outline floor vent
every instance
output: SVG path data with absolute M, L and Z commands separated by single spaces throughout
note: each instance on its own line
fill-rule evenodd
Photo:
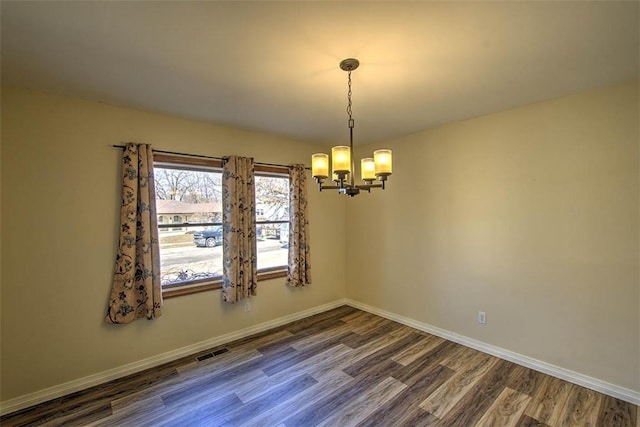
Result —
M 225 353 L 229 351 L 227 348 L 223 348 L 218 350 L 217 350 L 212 353 L 215 356 Z
M 225 353 L 229 351 L 227 348 L 223 348 L 210 353 L 209 353 L 197 356 L 196 359 L 199 361 L 203 361 L 214 357 L 215 356 Z
M 197 360 L 199 361 L 203 361 L 210 358 L 214 357 L 214 355 L 210 353 L 202 355 L 196 357 Z

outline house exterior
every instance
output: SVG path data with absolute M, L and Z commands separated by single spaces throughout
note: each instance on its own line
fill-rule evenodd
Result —
M 158 225 L 167 224 L 198 223 L 219 222 L 222 218 L 221 204 L 216 202 L 208 203 L 189 203 L 177 200 L 156 200 L 156 206 Z M 178 231 L 182 231 L 184 227 L 173 227 L 169 228 L 160 228 L 160 232 Z

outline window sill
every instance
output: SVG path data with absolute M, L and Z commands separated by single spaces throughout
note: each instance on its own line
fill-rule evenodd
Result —
M 163 299 L 168 299 L 181 296 L 221 289 L 222 287 L 222 278 L 219 277 L 212 280 L 194 282 L 187 284 L 179 284 L 164 286 L 162 292 Z M 258 272 L 258 282 L 263 281 L 270 280 L 287 276 L 287 267 L 275 267 L 268 269 L 264 269 Z

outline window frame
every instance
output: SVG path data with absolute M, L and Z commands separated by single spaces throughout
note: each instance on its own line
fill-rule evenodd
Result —
M 205 168 L 222 170 L 223 164 L 223 160 L 176 155 L 161 153 L 154 153 L 153 157 L 154 167 L 177 166 L 183 166 L 187 171 L 191 166 L 193 171 L 201 171 Z M 162 293 L 163 299 L 220 289 L 222 288 L 222 277 L 200 279 L 187 282 L 170 284 L 162 286 Z M 257 273 L 257 281 L 263 281 L 286 277 L 288 270 L 288 265 L 260 269 Z M 263 165 L 254 165 L 256 176 L 289 176 L 289 168 L 285 166 Z M 161 224 L 159 223 L 157 228 L 171 228 L 171 226 L 183 227 L 189 223 L 165 223 Z M 256 225 L 267 223 L 289 223 L 289 220 L 279 221 L 256 221 Z M 197 225 L 222 225 L 217 222 L 215 223 L 205 223 Z

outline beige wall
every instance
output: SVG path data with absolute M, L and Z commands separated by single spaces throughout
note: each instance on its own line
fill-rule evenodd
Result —
M 638 82 L 590 92 L 460 122 L 361 149 L 361 153 L 384 145 L 394 150 L 394 172 L 387 191 L 350 200 L 347 208 L 348 296 L 363 303 L 621 386 L 640 392 L 639 177 Z M 487 311 L 488 325 L 480 326 L 476 320 L 478 310 Z
M 216 156 L 234 154 L 253 156 L 257 161 L 278 163 L 309 162 L 310 155 L 319 148 L 276 137 L 219 127 L 203 123 L 24 90 L 4 88 L 2 95 L 2 307 L 1 400 L 6 400 L 153 356 L 247 327 L 337 300 L 345 296 L 345 199 L 318 193 L 309 188 L 313 273 L 313 284 L 304 290 L 290 290 L 282 279 L 259 283 L 258 296 L 252 299 L 252 310 L 244 313 L 242 305 L 222 305 L 218 291 L 165 300 L 164 316 L 154 321 L 138 321 L 122 327 L 104 324 L 116 247 L 119 212 L 119 151 L 110 146 L 128 141 L 147 142 L 160 149 Z

